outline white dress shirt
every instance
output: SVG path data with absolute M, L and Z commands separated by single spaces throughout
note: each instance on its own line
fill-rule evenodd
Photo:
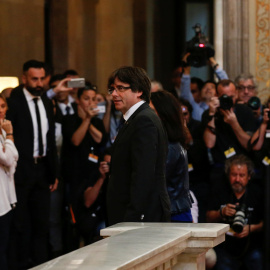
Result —
M 46 154 L 47 144 L 47 140 L 46 136 L 49 129 L 49 125 L 45 108 L 43 103 L 40 97 L 33 96 L 30 92 L 28 92 L 26 88 L 22 88 L 27 101 L 31 116 L 33 125 L 34 135 L 34 146 L 33 157 L 38 157 L 39 155 L 39 151 L 38 130 L 38 125 L 36 115 L 35 107 L 34 98 L 38 98 L 38 100 L 37 104 L 39 109 L 41 122 L 42 137 L 43 145 L 43 156 L 47 155 Z
M 67 112 L 66 109 L 68 107 L 70 108 L 69 113 L 71 115 L 75 113 L 72 106 L 70 102 L 66 103 L 68 104 L 57 102 L 58 105 L 63 115 L 66 115 Z
M 123 116 L 123 117 L 125 120 L 126 121 L 130 118 L 133 113 L 144 103 L 146 102 L 143 100 L 142 100 L 138 102 L 131 107 Z

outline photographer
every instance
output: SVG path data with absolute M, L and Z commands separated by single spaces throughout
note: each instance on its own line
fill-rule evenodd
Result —
M 192 117 L 196 120 L 201 121 L 202 116 L 203 112 L 209 108 L 209 105 L 211 97 L 216 96 L 216 94 L 215 83 L 210 81 L 205 82 L 203 86 L 201 87 L 200 92 L 200 96 L 201 100 L 198 104 L 195 100 L 191 90 L 190 66 L 189 66 L 185 66 L 183 74 L 181 80 L 181 87 L 180 85 L 181 93 L 181 97 L 187 100 L 192 104 L 193 110 Z M 210 57 L 208 62 L 211 67 L 213 68 L 214 72 L 216 75 L 220 80 L 224 79 L 228 79 L 227 73 L 220 67 L 219 66 L 215 60 L 214 57 Z M 191 53 L 187 53 L 183 58 L 183 62 L 187 65 L 189 65 L 188 64 L 187 60 L 190 54 Z
M 202 117 L 202 121 L 205 127 L 203 136 L 206 146 L 211 149 L 212 157 L 213 155 L 214 165 L 211 173 L 210 180 L 214 183 L 222 176 L 224 164 L 226 160 L 236 154 L 247 154 L 248 145 L 251 135 L 256 129 L 254 117 L 252 111 L 248 106 L 241 104 L 236 104 L 236 88 L 234 84 L 231 80 L 221 80 L 217 86 L 217 93 L 218 97 L 212 97 L 209 106 L 209 110 L 205 111 Z
M 84 240 L 84 245 L 90 244 L 99 239 L 100 229 L 104 228 L 107 222 L 106 217 L 106 196 L 107 184 L 109 173 L 109 169 L 111 158 L 111 148 L 107 148 L 103 158 L 99 165 L 99 171 L 95 171 L 91 173 L 89 177 L 84 179 L 78 189 L 76 195 L 76 199 L 73 204 L 73 208 L 75 216 L 77 228 Z
M 207 214 L 207 222 L 221 222 L 230 224 L 231 228 L 226 235 L 226 241 L 216 248 L 217 258 L 217 262 L 216 269 L 243 269 L 240 265 L 244 264 L 247 268 L 244 269 L 262 269 L 262 254 L 261 250 L 262 244 L 261 232 L 263 227 L 263 211 L 262 191 L 257 185 L 253 185 L 250 181 L 253 174 L 253 164 L 250 159 L 243 155 L 237 155 L 226 161 L 225 168 L 225 172 L 228 179 L 224 185 L 216 186 L 212 191 L 212 195 L 210 198 Z

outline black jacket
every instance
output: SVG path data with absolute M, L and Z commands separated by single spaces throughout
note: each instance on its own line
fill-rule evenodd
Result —
M 108 182 L 107 201 L 107 207 L 109 223 L 111 225 L 121 222 L 159 222 L 170 221 L 170 203 L 166 187 L 165 168 L 167 149 L 167 142 L 166 135 L 159 118 L 149 106 L 146 102 L 134 112 L 125 124 L 120 130 L 113 145 L 111 164 L 111 175 Z
M 11 120 L 13 127 L 14 138 L 14 142 L 19 154 L 19 158 L 15 175 L 16 184 L 23 182 L 25 175 L 31 174 L 31 171 L 28 171 L 26 164 L 30 161 L 33 161 L 33 146 L 34 136 L 33 125 L 31 115 L 27 101 L 25 96 L 23 92 L 23 85 L 21 85 L 16 88 L 14 88 L 10 97 L 8 100 L 8 104 L 9 108 L 7 114 L 7 119 Z M 54 120 L 53 105 L 51 101 L 45 96 L 47 95 L 42 95 L 41 99 L 44 105 L 49 125 L 49 129 L 47 133 L 47 149 L 46 154 L 47 178 L 49 185 L 55 182 L 57 167 L 57 158 L 55 140 L 55 125 Z
M 186 150 L 182 147 L 180 143 L 169 143 L 168 150 L 168 155 L 166 165 L 166 172 L 167 188 L 171 203 L 171 214 L 179 214 L 188 210 L 191 208 L 192 201 L 189 192 L 189 180 L 188 165 L 187 154 Z

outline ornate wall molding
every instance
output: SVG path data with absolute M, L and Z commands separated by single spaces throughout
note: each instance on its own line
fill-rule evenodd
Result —
M 256 3 L 256 75 L 258 86 L 259 91 L 259 95 L 262 101 L 265 101 L 270 95 L 270 46 L 269 48 L 270 40 L 270 0 L 257 0 Z

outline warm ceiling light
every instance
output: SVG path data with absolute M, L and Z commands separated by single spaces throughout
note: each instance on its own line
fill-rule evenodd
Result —
M 4 77 L 0 76 L 0 92 L 2 92 L 2 90 L 6 88 L 11 88 L 9 87 L 13 88 L 18 86 L 19 85 L 19 81 L 18 77 L 14 77 L 8 76 Z

